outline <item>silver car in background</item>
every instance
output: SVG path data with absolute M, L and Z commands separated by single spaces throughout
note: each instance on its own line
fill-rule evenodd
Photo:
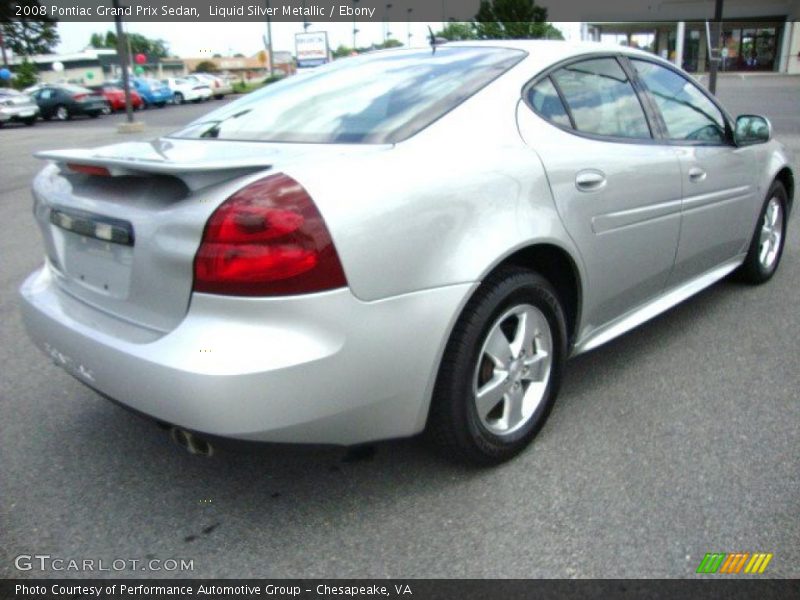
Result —
M 31 126 L 35 125 L 40 113 L 40 109 L 34 100 L 29 96 L 12 89 L 6 88 L 0 88 L 0 127 L 11 122 L 20 122 L 26 125 Z
M 172 427 L 175 437 L 194 451 L 208 453 L 205 435 L 265 441 L 350 445 L 426 432 L 452 456 L 477 464 L 494 464 L 521 452 L 542 426 L 555 400 L 567 358 L 597 347 L 732 273 L 753 284 L 768 281 L 780 262 L 795 185 L 789 157 L 763 117 L 747 115 L 734 120 L 702 87 L 668 62 L 634 49 L 562 42 L 462 42 L 421 50 L 388 51 L 338 61 L 304 77 L 282 81 L 221 108 L 154 142 L 39 153 L 49 162 L 33 183 L 34 211 L 44 240 L 45 264 L 21 286 L 26 327 L 39 348 L 83 383 Z

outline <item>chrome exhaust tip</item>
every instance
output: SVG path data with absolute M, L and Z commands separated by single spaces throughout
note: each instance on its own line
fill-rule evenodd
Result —
M 209 442 L 183 429 L 173 426 L 170 430 L 170 437 L 172 441 L 186 450 L 191 454 L 206 457 L 211 457 L 214 453 L 214 448 Z

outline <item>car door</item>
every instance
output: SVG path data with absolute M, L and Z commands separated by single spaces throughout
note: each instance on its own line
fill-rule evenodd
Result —
M 670 287 L 698 276 L 746 252 L 753 226 L 752 221 L 760 199 L 755 183 L 756 161 L 752 147 L 737 148 L 733 142 L 731 128 L 724 114 L 708 94 L 681 73 L 667 66 L 647 59 L 631 58 L 630 62 L 656 108 L 665 140 L 678 151 L 681 167 L 682 193 L 682 225 L 675 267 L 669 282 Z
M 55 104 L 55 89 L 46 87 L 39 90 L 35 95 L 36 101 L 40 108 L 41 113 L 43 117 L 49 117 L 52 115 Z
M 518 113 L 518 123 L 523 139 L 537 153 L 545 168 L 560 217 L 581 254 L 588 277 L 585 287 L 582 330 L 578 336 L 583 336 L 634 309 L 662 292 L 672 268 L 679 235 L 681 194 L 680 165 L 674 148 L 658 144 L 648 114 L 629 77 L 616 55 L 580 59 L 540 75 L 527 86 Z

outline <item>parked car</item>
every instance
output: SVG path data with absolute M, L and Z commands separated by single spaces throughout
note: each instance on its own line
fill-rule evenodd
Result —
M 792 158 L 761 116 L 731 117 L 714 96 L 672 64 L 644 51 L 592 43 L 490 40 L 362 55 L 320 67 L 313 76 L 276 83 L 228 104 L 162 139 L 92 149 L 39 152 L 49 162 L 33 182 L 34 210 L 44 240 L 45 262 L 21 287 L 24 319 L 31 337 L 48 356 L 93 389 L 172 427 L 173 438 L 194 452 L 209 453 L 208 435 L 251 440 L 348 445 L 427 432 L 450 456 L 480 464 L 494 464 L 521 452 L 541 428 L 558 394 L 567 358 L 600 346 L 732 273 L 753 284 L 768 282 L 780 264 L 795 190 Z
M 43 119 L 48 120 L 54 118 L 58 120 L 68 120 L 76 116 L 84 115 L 95 118 L 108 110 L 108 104 L 103 96 L 85 87 L 68 84 L 62 85 L 46 85 L 34 93 L 33 97 L 39 108 Z
M 154 79 L 138 77 L 133 77 L 129 79 L 133 91 L 134 89 L 144 102 L 144 108 L 155 106 L 161 108 L 172 101 L 173 97 L 170 89 L 159 81 Z M 115 80 L 113 83 L 124 90 L 121 80 Z
M 34 126 L 40 112 L 39 107 L 30 96 L 8 88 L 0 88 L 0 127 L 9 122 L 21 122 L 29 126 Z
M 169 87 L 172 92 L 173 102 L 177 104 L 182 104 L 189 101 L 194 102 L 198 102 L 208 100 L 213 96 L 210 87 L 205 83 L 201 83 L 195 80 L 191 80 L 183 78 L 168 78 L 161 80 L 161 83 Z
M 233 93 L 233 88 L 231 82 L 226 78 L 205 73 L 196 73 L 186 77 L 186 79 L 207 84 L 210 88 L 215 99 L 222 99 L 226 95 Z
M 126 108 L 124 88 L 111 83 L 104 83 L 99 85 L 89 86 L 89 88 L 103 96 L 106 100 L 108 104 L 108 113 L 115 111 L 125 110 Z M 133 110 L 139 110 L 145 105 L 140 95 L 135 90 L 131 90 L 131 104 Z

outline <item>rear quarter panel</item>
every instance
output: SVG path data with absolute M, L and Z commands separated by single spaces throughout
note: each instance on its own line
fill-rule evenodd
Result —
M 417 135 L 384 152 L 369 154 L 358 160 L 332 160 L 322 164 L 296 164 L 285 172 L 305 185 L 328 224 L 354 295 L 368 301 L 435 287 L 479 281 L 507 255 L 534 242 L 557 244 L 578 259 L 555 209 L 547 179 L 538 157 L 524 146 L 517 130 L 515 112 L 523 79 L 518 75 L 502 77 Z

